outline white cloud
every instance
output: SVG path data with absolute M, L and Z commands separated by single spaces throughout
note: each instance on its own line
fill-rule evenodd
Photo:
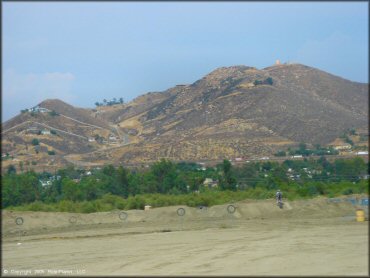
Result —
M 46 99 L 52 99 L 57 98 L 70 103 L 74 101 L 75 97 L 72 92 L 72 85 L 75 78 L 73 74 L 68 72 L 66 73 L 55 72 L 38 74 L 32 73 L 25 74 L 19 73 L 12 69 L 7 69 L 3 74 L 2 104 L 3 120 L 4 121 L 18 114 L 21 109 L 31 107 Z

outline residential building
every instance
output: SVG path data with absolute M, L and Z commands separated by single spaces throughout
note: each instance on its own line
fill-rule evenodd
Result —
M 208 187 L 210 188 L 214 188 L 218 186 L 218 181 L 216 180 L 211 179 L 213 178 L 206 178 L 203 183 L 203 185 Z

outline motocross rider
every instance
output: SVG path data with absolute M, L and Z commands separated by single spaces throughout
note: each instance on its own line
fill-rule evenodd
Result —
M 278 189 L 275 196 L 276 196 L 277 205 L 278 204 L 280 203 L 278 202 L 282 202 L 282 191 L 281 193 L 280 189 Z

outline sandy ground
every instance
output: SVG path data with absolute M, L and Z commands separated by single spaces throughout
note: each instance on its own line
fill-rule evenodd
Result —
M 183 217 L 176 214 L 179 206 L 153 209 L 149 211 L 127 211 L 127 219 L 119 219 L 119 211 L 89 214 L 18 212 L 2 211 L 2 276 L 37 275 L 62 276 L 91 275 L 172 275 L 220 275 L 224 276 L 237 275 L 249 276 L 256 275 L 369 275 L 368 230 L 368 222 L 355 222 L 355 212 L 357 207 L 347 202 L 333 203 L 323 199 L 306 201 L 287 202 L 282 210 L 275 206 L 273 200 L 255 201 L 245 201 L 233 204 L 236 208 L 235 214 L 228 213 L 226 205 L 212 207 L 205 209 L 183 207 L 186 213 Z M 16 217 L 22 217 L 24 221 L 23 225 L 15 225 Z

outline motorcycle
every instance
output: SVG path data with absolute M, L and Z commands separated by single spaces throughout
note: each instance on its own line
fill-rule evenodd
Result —
M 278 205 L 280 209 L 283 209 L 283 204 L 282 200 L 278 200 L 277 203 L 277 207 Z

